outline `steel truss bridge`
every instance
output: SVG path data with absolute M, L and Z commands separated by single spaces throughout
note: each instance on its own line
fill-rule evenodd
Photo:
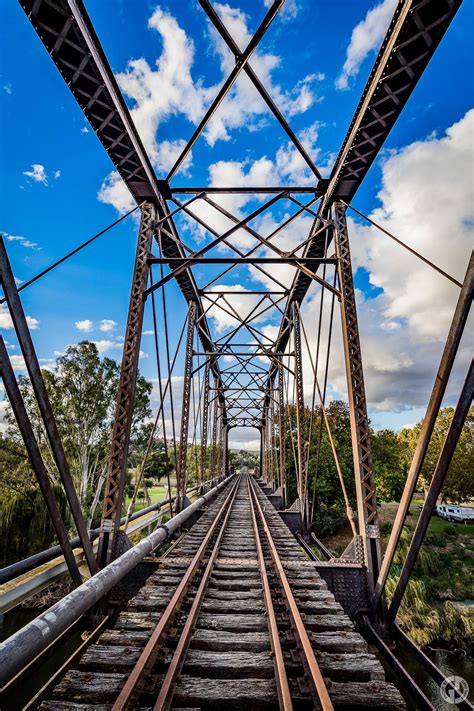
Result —
M 393 235 L 387 235 L 459 286 L 459 297 L 388 546 L 382 558 L 347 218 L 353 198 L 459 8 L 462 0 L 400 0 L 328 180 L 324 178 L 251 66 L 252 55 L 285 1 L 275 0 L 246 48 L 239 47 L 208 0 L 199 0 L 203 11 L 235 57 L 235 65 L 166 178 L 157 178 L 82 0 L 19 0 L 28 19 L 135 200 L 140 219 L 125 340 L 100 529 L 87 531 L 20 299 L 20 291 L 101 236 L 102 231 L 20 288 L 16 285 L 3 241 L 0 245 L 0 280 L 78 535 L 70 541 L 2 338 L 0 342 L 0 371 L 13 412 L 56 531 L 58 546 L 0 571 L 4 611 L 68 571 L 74 590 L 0 645 L 2 708 L 94 709 L 155 708 L 405 708 L 408 697 L 417 708 L 436 708 L 391 649 L 396 642 L 434 679 L 456 695 L 458 690 L 400 628 L 395 619 L 473 396 L 474 375 L 471 363 L 394 595 L 387 605 L 385 586 L 472 302 L 474 265 L 472 257 L 462 284 Z M 177 187 L 175 176 L 240 74 L 247 76 L 314 177 L 312 185 Z M 176 471 L 176 492 L 166 502 L 123 516 L 124 489 L 145 305 L 152 309 L 161 400 L 147 452 L 158 427 Z M 312 430 L 329 435 L 353 536 L 343 555 L 336 558 L 311 532 L 312 503 L 308 485 L 308 441 Z M 324 383 L 317 380 L 325 301 L 330 314 L 328 340 L 330 344 L 334 312 L 339 309 L 349 402 L 357 510 L 352 511 L 324 407 L 330 351 L 327 347 Z M 254 476 L 234 473 L 229 466 L 229 432 L 236 427 L 258 428 L 261 442 L 260 465 Z M 165 285 L 177 282 L 188 307 L 178 344 L 170 342 Z M 63 664 L 36 681 L 44 663 L 81 629 L 90 632 Z M 319 317 L 316 348 L 312 348 L 305 325 L 303 304 L 311 288 L 317 295 Z M 310 232 L 290 251 L 281 245 L 285 228 L 302 216 L 311 217 Z M 182 345 L 184 352 L 184 376 L 180 418 L 174 416 L 172 373 Z M 177 226 L 183 216 L 211 236 L 196 250 L 187 245 Z M 283 207 L 288 215 L 270 234 L 259 234 L 254 221 Z M 227 210 L 226 195 L 240 195 L 257 207 L 243 218 Z M 264 279 L 265 289 L 251 291 L 237 286 L 241 269 L 250 269 Z M 188 457 L 191 442 L 200 444 L 197 479 L 191 488 Z M 209 318 L 218 311 L 234 324 L 221 336 Z M 154 530 L 132 547 L 126 533 L 153 525 Z M 252 298 L 248 313 L 241 314 L 231 301 L 235 295 Z M 307 355 L 312 373 L 312 393 L 304 392 L 303 365 Z M 376 656 L 367 650 L 369 640 L 392 673 L 388 682 Z M 281 280 L 272 264 L 292 269 L 292 283 Z M 227 226 L 224 232 L 215 230 L 208 214 L 220 215 Z M 306 428 L 305 402 L 320 408 Z M 166 432 L 165 403 L 171 406 L 172 432 Z M 215 275 L 206 283 L 198 268 L 211 266 Z M 158 313 L 162 314 L 164 344 L 157 341 Z M 262 320 L 279 321 L 278 329 L 263 329 Z M 291 432 L 291 452 L 284 451 L 288 424 Z M 29 698 L 19 703 L 25 684 L 31 685 Z M 288 477 L 288 461 L 293 461 L 294 479 Z M 472 709 L 466 698 L 457 707 Z

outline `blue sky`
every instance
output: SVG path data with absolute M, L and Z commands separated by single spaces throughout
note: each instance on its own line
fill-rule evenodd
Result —
M 17 2 L 2 3 L 0 13 L 5 31 L 1 50 L 0 91 L 2 211 L 0 221 L 16 277 L 24 281 L 116 218 L 130 199 L 110 175 L 113 167 Z M 462 279 L 472 240 L 472 149 L 473 65 L 470 33 L 474 19 L 473 2 L 464 3 L 353 203 Z M 160 178 L 180 142 L 190 137 L 202 110 L 213 98 L 229 64 L 229 56 L 215 38 L 197 2 L 165 3 L 88 0 L 87 7 Z M 394 4 L 393 0 L 381 2 L 287 0 L 286 7 L 270 28 L 251 63 L 322 168 L 329 171 L 351 119 Z M 362 343 L 371 416 L 376 427 L 399 427 L 421 418 L 457 295 L 456 289 L 418 264 L 407 270 L 403 256 L 372 229 L 353 225 L 353 247 L 360 300 Z M 97 341 L 105 354 L 118 359 L 125 322 L 137 224 L 131 217 L 61 268 L 22 293 L 23 302 L 35 328 L 34 340 L 44 365 L 82 337 Z M 271 116 L 252 100 L 247 85 L 242 85 L 221 108 L 221 118 L 193 149 L 191 165 L 173 180 L 175 185 L 217 183 L 237 174 L 241 179 L 281 177 L 284 182 L 308 179 L 303 169 L 293 164 L 286 138 Z M 240 39 L 256 29 L 266 10 L 264 0 L 241 1 L 218 6 L 224 21 Z M 173 310 L 171 341 L 176 339 L 184 317 L 184 303 L 176 286 L 170 285 L 168 298 Z M 141 372 L 156 379 L 151 336 L 143 335 Z M 0 324 L 20 372 L 22 364 L 6 314 L 0 314 Z M 333 397 L 343 396 L 343 382 L 336 357 L 331 379 Z M 183 238 L 196 247 L 204 237 L 183 222 Z M 463 374 L 464 354 L 454 378 L 451 399 Z M 254 203 L 231 205 L 239 215 L 250 211 Z M 305 305 L 310 318 L 317 301 L 316 291 Z M 256 281 L 250 273 L 240 273 L 245 288 Z M 178 86 L 173 82 L 177 66 L 185 77 Z M 426 185 L 433 182 L 432 200 Z M 152 328 L 147 313 L 145 330 Z M 216 317 L 214 327 L 223 329 Z

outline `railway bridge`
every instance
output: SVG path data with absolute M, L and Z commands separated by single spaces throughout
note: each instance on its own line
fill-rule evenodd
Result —
M 87 530 L 21 301 L 21 292 L 91 244 L 130 213 L 92 237 L 28 282 L 16 285 L 3 240 L 0 244 L 0 280 L 78 537 L 70 540 L 4 342 L 0 336 L 0 371 L 8 398 L 57 535 L 58 545 L 0 571 L 1 610 L 9 610 L 56 579 L 69 576 L 73 590 L 0 645 L 1 708 L 85 709 L 166 708 L 201 709 L 371 709 L 437 708 L 403 663 L 398 648 L 436 682 L 455 694 L 459 691 L 397 624 L 397 613 L 473 397 L 474 376 L 471 364 L 392 598 L 387 600 L 385 586 L 472 303 L 474 266 L 472 257 L 462 283 L 381 227 L 386 236 L 457 286 L 459 297 L 386 551 L 382 555 L 347 217 L 353 198 L 461 4 L 460 0 L 399 0 L 330 176 L 325 179 L 251 66 L 252 55 L 284 2 L 274 0 L 246 49 L 240 48 L 209 0 L 199 0 L 202 10 L 235 57 L 235 65 L 167 176 L 157 177 L 82 0 L 19 0 L 25 14 L 135 200 L 140 221 L 115 416 L 99 528 Z M 247 76 L 314 177 L 312 185 L 178 186 L 175 178 L 192 148 L 242 72 Z M 319 539 L 313 525 L 314 501 L 308 488 L 309 440 L 314 432 L 328 436 L 352 534 L 342 555 L 335 556 Z M 130 506 L 124 510 L 124 491 L 145 308 L 153 318 L 160 401 Z M 350 414 L 356 506 L 351 505 L 325 407 L 335 313 L 339 313 Z M 156 431 L 162 432 L 166 458 L 174 462 L 176 485 L 165 501 L 136 512 L 133 507 Z M 240 427 L 257 428 L 261 444 L 259 464 L 253 473 L 234 471 L 229 464 L 229 432 Z M 176 343 L 168 326 L 174 317 L 168 287 L 177 282 L 188 308 Z M 281 240 L 286 228 L 303 215 L 311 217 L 312 227 L 290 251 Z M 190 247 L 177 226 L 183 215 L 207 234 L 198 248 Z M 309 338 L 304 305 L 309 292 L 317 305 L 317 338 Z M 244 218 L 228 210 L 227 195 L 244 195 L 253 208 Z M 244 269 L 263 276 L 266 289 L 252 290 L 238 286 Z M 180 412 L 172 395 L 175 364 L 184 356 Z M 255 226 L 262 215 L 277 215 L 286 214 L 270 234 L 262 235 Z M 232 324 L 223 334 L 215 331 L 210 315 L 218 310 Z M 198 442 L 200 454 L 191 479 L 189 449 Z M 217 232 L 208 214 L 219 215 L 226 229 Z M 275 266 L 290 269 L 291 281 L 282 280 Z M 304 368 L 311 370 L 312 388 L 305 391 Z M 238 310 L 231 299 L 237 295 L 250 305 Z M 132 544 L 130 534 L 144 529 L 140 542 Z M 279 327 L 262 330 L 263 316 Z M 472 709 L 468 699 L 459 699 L 457 708 Z

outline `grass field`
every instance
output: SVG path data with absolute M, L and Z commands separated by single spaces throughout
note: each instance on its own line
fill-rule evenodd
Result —
M 167 498 L 167 487 L 162 485 L 158 486 L 147 489 L 151 500 L 151 504 L 154 504 Z M 135 511 L 138 511 L 148 506 L 146 499 L 140 499 L 136 498 Z M 127 508 L 130 502 L 131 498 L 127 496 L 125 499 L 125 508 Z

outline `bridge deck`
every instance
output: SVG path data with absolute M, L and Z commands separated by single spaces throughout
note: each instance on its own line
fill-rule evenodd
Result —
M 228 503 L 234 484 L 230 484 L 208 508 L 186 536 L 161 560 L 159 568 L 120 614 L 113 628 L 102 633 L 50 694 L 50 699 L 42 703 L 42 709 L 114 709 L 127 707 L 152 708 L 168 675 L 188 621 L 189 643 L 184 644 L 176 675 L 171 684 L 169 697 L 173 708 L 214 709 L 271 709 L 279 707 L 274 642 L 270 634 L 268 605 L 273 606 L 291 702 L 295 708 L 320 708 L 315 696 L 305 657 L 299 645 L 283 589 L 263 533 L 263 520 L 252 519 L 258 500 L 277 550 L 332 703 L 338 709 L 356 708 L 405 709 L 402 697 L 392 684 L 386 682 L 382 666 L 336 601 L 317 571 L 257 485 L 252 496 L 245 475 L 236 484 L 235 497 Z M 220 539 L 216 530 L 192 580 L 176 606 L 172 598 L 197 554 L 212 523 L 227 504 L 229 517 L 222 522 Z M 161 620 L 163 631 L 150 656 L 146 656 L 146 646 Z M 271 601 L 264 601 L 264 579 L 269 582 Z M 196 603 L 201 582 L 203 589 L 202 601 Z M 264 562 L 259 557 L 256 529 Z M 168 624 L 163 623 L 171 607 L 172 611 Z M 207 566 L 210 579 L 203 583 Z M 190 622 L 194 606 L 195 622 Z

